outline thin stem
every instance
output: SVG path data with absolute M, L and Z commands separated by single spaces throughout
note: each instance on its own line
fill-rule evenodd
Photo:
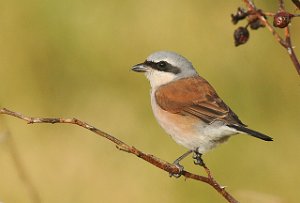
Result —
M 258 16 L 261 21 L 268 29 L 273 35 L 275 37 L 276 41 L 280 42 L 278 43 L 281 44 L 285 49 L 287 46 L 287 44 L 284 39 L 280 36 L 269 22 L 260 14 L 258 14 Z
M 269 16 L 273 16 L 271 17 L 275 16 L 275 13 L 271 12 L 264 12 L 264 15 Z
M 253 0 L 243 0 L 247 7 L 251 9 L 249 10 L 256 10 L 256 8 L 253 2 L 251 1 Z
M 292 45 L 290 34 L 290 30 L 288 25 L 285 29 L 285 35 L 286 39 L 285 40 L 288 46 L 287 45 L 287 50 L 290 57 L 296 69 L 298 74 L 300 75 L 300 64 L 298 59 L 294 51 L 294 49 Z
M 7 133 L 8 139 L 8 144 L 10 152 L 11 155 L 17 171 L 19 175 L 20 178 L 26 186 L 27 189 L 30 197 L 33 203 L 40 203 L 41 201 L 40 196 L 37 189 L 36 188 L 30 178 L 29 175 L 25 169 L 24 165 L 21 159 L 18 151 L 15 145 L 15 143 L 12 136 L 11 137 L 10 133 Z
M 284 1 L 283 0 L 279 0 L 279 9 L 283 11 L 285 10 Z

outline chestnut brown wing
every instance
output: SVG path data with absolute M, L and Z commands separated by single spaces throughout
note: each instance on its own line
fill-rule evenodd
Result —
M 202 120 L 207 123 L 211 123 L 214 121 L 219 120 L 224 122 L 227 124 L 235 124 L 245 126 L 239 119 L 235 113 L 227 106 L 217 94 L 213 87 L 204 79 L 199 76 L 195 76 L 193 77 L 180 79 L 162 86 L 157 89 L 155 93 L 156 102 L 161 108 L 169 112 L 177 114 L 186 115 L 192 115 Z

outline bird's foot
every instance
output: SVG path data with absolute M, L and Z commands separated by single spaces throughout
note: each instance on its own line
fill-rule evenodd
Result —
M 176 159 L 173 163 L 179 170 L 179 173 L 169 173 L 169 176 L 172 177 L 178 178 L 181 177 L 182 173 L 182 172 L 184 169 L 185 168 L 181 165 L 179 163 Z
M 175 176 L 173 177 L 179 178 L 182 174 L 182 172 L 184 168 L 179 162 L 189 155 L 189 154 L 193 152 L 193 150 L 190 150 L 188 151 L 175 160 L 173 163 L 179 170 L 179 173 L 173 174 L 174 173 L 169 173 L 169 175 L 170 177 Z
M 203 167 L 205 166 L 205 164 L 202 158 L 202 154 L 200 153 L 196 150 L 196 152 L 195 150 L 193 155 L 194 163 L 195 165 L 199 165 Z

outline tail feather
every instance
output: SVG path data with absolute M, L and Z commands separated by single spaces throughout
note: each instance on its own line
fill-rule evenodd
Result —
M 239 131 L 250 135 L 257 138 L 267 141 L 273 141 L 273 138 L 261 133 L 250 129 L 243 126 L 237 125 L 229 125 L 227 126 L 235 129 Z

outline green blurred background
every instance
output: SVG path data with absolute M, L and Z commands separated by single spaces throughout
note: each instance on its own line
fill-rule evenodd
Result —
M 50 117 L 76 117 L 114 135 L 129 144 L 171 162 L 187 150 L 172 141 L 158 125 L 152 114 L 149 97 L 149 84 L 143 76 L 130 71 L 131 66 L 144 60 L 151 53 L 158 50 L 174 50 L 190 59 L 199 72 L 216 88 L 219 94 L 248 126 L 271 135 L 275 141 L 268 143 L 243 135 L 237 136 L 203 157 L 219 183 L 228 186 L 227 190 L 242 202 L 287 203 L 299 203 L 300 165 L 299 157 L 300 127 L 300 80 L 285 50 L 280 47 L 267 29 L 251 31 L 250 41 L 244 46 L 234 47 L 233 32 L 238 26 L 232 25 L 230 16 L 243 1 L 200 1 L 192 0 L 184 1 L 88 0 L 41 0 L 18 0 L 4 1 L 0 3 L 0 105 L 31 116 Z M 51 125 L 47 124 L 27 125 L 23 121 L 6 116 L 1 116 L 0 163 L 0 202 L 32 202 L 27 184 L 23 182 L 14 159 L 16 153 L 43 202 L 181 202 L 226 202 L 223 198 L 208 185 L 190 180 L 169 178 L 168 174 L 131 155 L 116 150 L 113 144 L 81 128 L 69 125 Z M 295 19 L 291 27 L 294 44 L 300 46 L 300 19 Z M 258 6 L 268 11 L 277 11 L 277 1 L 256 1 Z M 203 170 L 196 167 L 190 158 L 183 162 L 186 169 L 198 173 L 205 174 Z M 8 130 L 11 138 L 3 136 Z M 300 57 L 300 51 L 296 47 L 296 51 Z M 290 9 L 295 10 L 289 2 Z M 246 21 L 238 24 L 245 25 Z

